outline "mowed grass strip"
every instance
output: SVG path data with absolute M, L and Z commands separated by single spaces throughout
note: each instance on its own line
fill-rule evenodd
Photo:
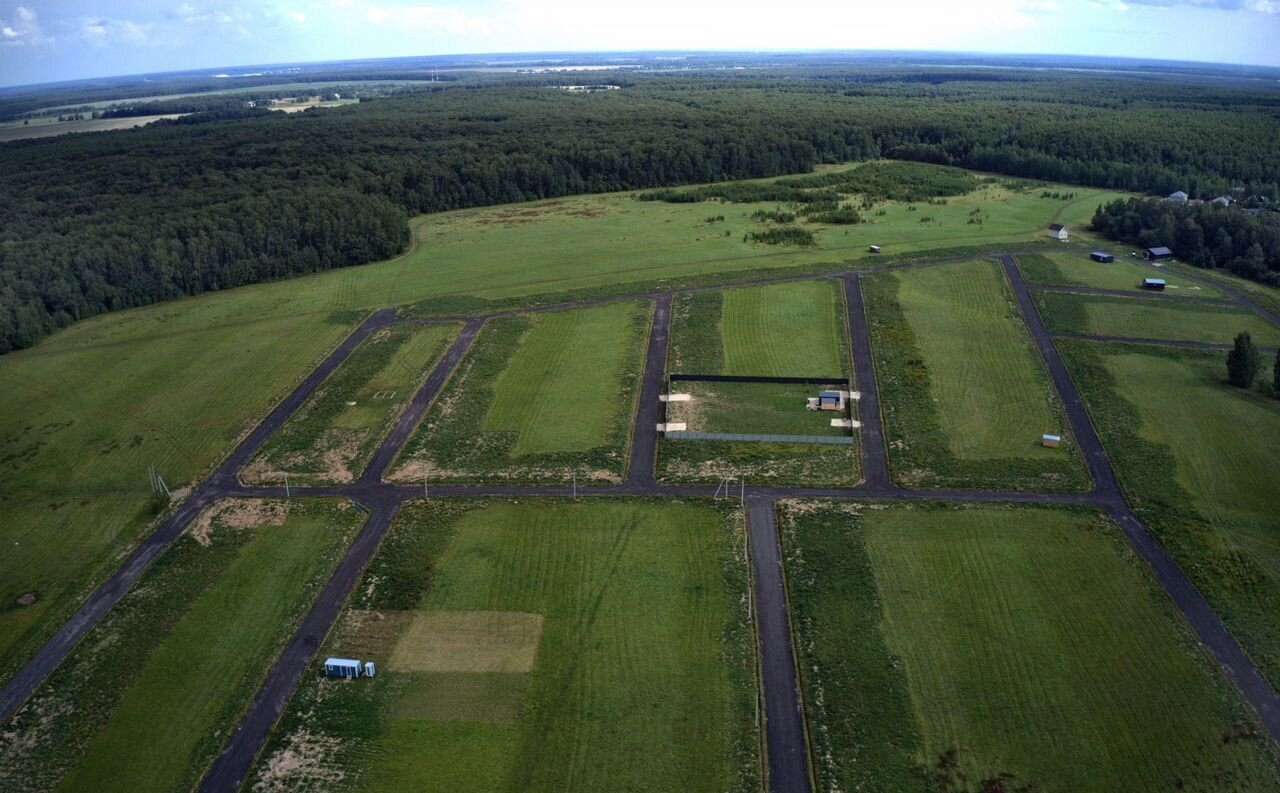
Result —
M 193 788 L 226 739 L 281 648 L 291 636 L 358 527 L 360 514 L 325 502 L 269 502 L 249 500 L 216 504 L 217 514 L 166 552 L 14 718 L 0 741 L 0 787 L 6 790 L 118 791 L 169 791 Z
M 376 680 L 349 685 L 308 676 L 250 782 L 252 790 L 471 791 L 651 790 L 758 791 L 753 638 L 746 612 L 748 580 L 741 549 L 742 515 L 707 504 L 593 500 L 590 504 L 537 500 L 503 503 L 454 501 L 411 504 L 402 512 L 323 653 L 384 659 Z M 497 622 L 505 629 L 478 637 L 477 628 Z
M 363 342 L 303 406 L 268 441 L 240 477 L 249 483 L 276 484 L 288 473 L 296 484 L 345 483 L 357 478 L 382 437 L 413 398 L 420 385 L 459 329 L 457 325 L 406 326 L 386 328 Z
M 1142 420 L 1140 433 L 1146 440 L 1169 447 L 1177 461 L 1176 480 L 1192 495 L 1199 510 L 1212 520 L 1267 520 L 1280 526 L 1280 487 L 1276 487 L 1276 474 L 1280 469 L 1280 401 L 1230 387 L 1224 383 L 1225 367 L 1221 362 L 1199 356 L 1176 358 L 1128 352 L 1103 357 L 1107 370 L 1114 376 L 1118 394 L 1137 408 Z M 1273 540 L 1280 544 L 1280 530 Z
M 897 296 L 928 370 L 930 386 L 952 453 L 966 459 L 1062 457 L 1063 451 L 1039 446 L 1042 433 L 1061 434 L 1064 428 L 1053 407 L 1056 400 L 1041 361 L 1005 283 L 998 263 L 981 261 L 936 266 L 896 275 L 900 286 Z
M 1239 332 L 1248 331 L 1256 344 L 1265 347 L 1280 347 L 1280 329 L 1247 309 L 1168 301 L 1089 296 L 1058 293 L 1038 293 L 1036 299 L 1047 327 L 1053 331 L 1083 335 L 1115 336 L 1128 338 L 1218 343 L 1230 343 Z
M 612 420 L 620 410 L 630 410 L 630 402 L 620 397 L 619 388 L 629 346 L 638 342 L 632 330 L 637 316 L 649 310 L 647 304 L 621 303 L 573 311 L 537 315 L 494 386 L 494 398 L 483 423 L 486 430 L 513 431 L 520 434 L 510 453 L 515 456 L 552 452 L 585 451 L 606 443 Z
M 1181 625 L 1141 564 L 1131 556 L 1112 523 L 1083 511 L 1008 507 L 928 507 L 864 510 L 834 508 L 794 515 L 788 534 L 789 575 L 797 605 L 809 696 L 823 698 L 811 711 L 820 778 L 825 787 L 955 791 L 978 790 L 1268 791 L 1280 784 L 1275 747 Z M 861 618 L 864 609 L 879 619 Z M 861 585 L 867 575 L 875 588 Z
M 1125 252 L 1114 251 L 1115 261 L 1108 263 L 1092 261 L 1088 252 L 1081 251 L 1019 255 L 1016 261 L 1027 283 L 1066 286 L 1076 286 L 1112 290 L 1144 291 L 1142 284 L 1144 278 L 1161 278 L 1167 281 L 1167 295 L 1176 296 L 1228 300 L 1227 296 L 1211 287 L 1169 272 L 1165 269 L 1157 270 L 1140 264 Z
M 723 347 L 723 370 L 712 374 L 790 377 L 847 375 L 850 370 L 844 304 L 837 282 L 819 280 L 724 291 L 721 336 Z

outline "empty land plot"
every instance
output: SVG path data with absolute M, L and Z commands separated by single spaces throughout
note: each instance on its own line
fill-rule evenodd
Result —
M 272 662 L 297 627 L 360 524 L 360 514 L 324 501 L 221 501 L 198 519 L 101 621 L 0 734 L 0 787 L 7 791 L 173 791 L 193 788 L 252 698 Z
M 1218 343 L 1230 343 L 1238 332 L 1249 331 L 1257 345 L 1268 347 L 1280 347 L 1280 329 L 1246 309 L 1164 301 L 1088 296 L 1058 293 L 1037 293 L 1036 300 L 1046 325 L 1051 331 L 1083 335 L 1115 336 L 1129 338 Z
M 882 273 L 863 278 L 892 470 L 899 483 L 914 486 L 1001 487 L 1070 490 L 1087 488 L 1087 475 L 1069 437 L 1066 418 L 997 263 L 981 261 L 936 266 L 901 274 Z M 1064 436 L 1066 448 L 1043 448 L 1040 437 L 1046 433 Z
M 119 562 L 122 551 L 149 529 L 157 514 L 148 489 L 147 466 L 153 463 L 175 490 L 199 476 L 351 330 L 359 315 L 323 313 L 283 319 L 218 323 L 199 331 L 164 332 L 165 324 L 153 327 L 154 338 L 67 347 L 55 338 L 34 348 L 0 357 L 0 508 L 0 684 L 19 668 Z M 166 305 L 170 313 L 181 314 L 186 301 Z
M 348 682 L 325 680 L 316 669 L 303 682 L 250 781 L 250 790 L 470 791 L 615 790 L 758 791 L 760 782 L 755 719 L 755 653 L 747 609 L 748 587 L 740 513 L 698 503 L 593 500 L 587 504 L 525 499 L 517 502 L 421 502 L 403 510 L 322 653 L 378 661 L 378 678 Z
M 682 295 L 676 299 L 673 309 L 668 368 L 671 372 L 778 377 L 847 377 L 850 370 L 845 307 L 839 284 L 822 280 Z M 855 447 L 665 439 L 660 446 L 658 474 L 668 482 L 707 482 L 733 476 L 779 484 L 854 484 L 859 476 Z M 817 395 L 820 384 L 736 383 L 673 381 L 671 391 L 692 394 L 692 401 L 667 403 L 666 420 L 686 423 L 689 430 L 759 434 L 845 435 L 850 431 L 829 426 L 831 417 L 848 418 L 848 413 L 808 412 L 804 398 Z
M 1280 625 L 1274 617 L 1280 610 L 1280 490 L 1275 485 L 1275 472 L 1280 464 L 1280 401 L 1226 385 L 1222 354 L 1062 340 L 1058 342 L 1122 484 L 1136 510 L 1238 638 L 1274 686 L 1280 686 Z
M 348 483 L 359 476 L 376 446 L 415 395 L 417 390 L 459 328 L 455 325 L 409 326 L 385 328 L 366 340 L 291 418 L 275 433 L 241 474 L 242 480 L 254 484 L 279 484 L 287 474 L 294 484 Z
M 1274 789 L 1280 783 L 1275 746 L 1191 637 L 1112 523 L 1092 512 L 1045 508 L 930 506 L 881 508 L 806 504 L 784 512 L 784 544 L 819 788 L 930 791 L 1004 790 L 1249 791 Z
M 566 480 L 574 473 L 580 478 L 615 482 L 622 477 L 652 304 L 635 302 L 520 317 L 503 317 L 487 323 L 472 349 L 412 439 L 391 479 L 399 481 L 420 481 L 425 476 L 440 479 L 477 479 Z
M 1227 296 L 1211 287 L 1169 272 L 1158 271 L 1134 261 L 1126 254 L 1117 253 L 1114 262 L 1104 263 L 1093 261 L 1085 250 L 1071 252 L 1019 255 L 1017 261 L 1025 280 L 1030 283 L 1064 286 L 1075 286 L 1113 290 L 1143 291 L 1142 282 L 1144 278 L 1162 278 L 1167 282 L 1166 295 L 1227 300 Z

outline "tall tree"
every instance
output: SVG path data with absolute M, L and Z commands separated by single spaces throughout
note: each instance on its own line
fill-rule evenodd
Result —
M 1248 332 L 1241 332 L 1235 337 L 1233 349 L 1229 352 L 1227 360 L 1228 379 L 1233 385 L 1243 388 L 1250 388 L 1256 379 L 1259 366 L 1259 353 Z

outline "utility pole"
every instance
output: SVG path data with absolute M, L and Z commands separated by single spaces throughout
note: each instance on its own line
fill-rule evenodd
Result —
M 424 499 L 429 499 L 429 494 L 428 481 L 424 476 Z
M 576 477 L 576 470 L 572 476 L 572 498 L 575 502 L 577 500 Z
M 291 492 L 287 472 L 284 476 L 285 481 L 286 497 L 289 498 L 291 497 Z

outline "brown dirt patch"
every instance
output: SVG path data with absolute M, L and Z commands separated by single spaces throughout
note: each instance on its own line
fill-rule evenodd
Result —
M 34 591 L 23 594 L 15 600 L 18 606 L 29 606 L 33 605 L 38 601 L 39 597 L 37 592 Z
M 333 790 L 345 780 L 346 773 L 329 760 L 342 746 L 342 739 L 316 734 L 300 728 L 289 736 L 286 745 L 272 755 L 267 761 L 252 790 L 267 793 L 286 792 L 300 789 L 317 790 Z
M 187 530 L 194 539 L 202 545 L 207 546 L 211 544 L 211 534 L 215 525 L 221 528 L 234 529 L 246 529 L 264 526 L 280 526 L 284 524 L 289 512 L 289 504 L 286 500 L 272 499 L 227 499 L 216 503 L 205 509 Z

